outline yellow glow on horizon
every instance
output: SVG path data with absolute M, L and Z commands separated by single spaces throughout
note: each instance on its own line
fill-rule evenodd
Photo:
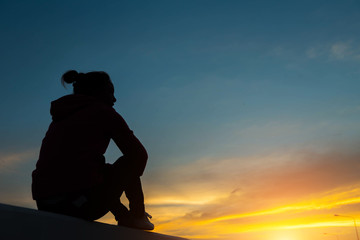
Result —
M 279 234 L 276 234 L 273 238 L 272 236 L 272 240 L 296 240 L 300 239 L 296 236 L 292 235 L 288 233 L 283 233 Z
M 147 211 L 155 217 L 151 220 L 155 225 L 155 231 L 161 233 L 183 237 L 190 239 L 217 239 L 236 240 L 240 239 L 253 240 L 293 240 L 310 239 L 302 232 L 321 232 L 311 240 L 320 240 L 324 238 L 323 232 L 337 232 L 340 228 L 344 233 L 353 230 L 353 220 L 333 216 L 336 214 L 360 217 L 360 182 L 340 186 L 332 189 L 328 186 L 327 191 L 317 191 L 315 187 L 300 184 L 309 184 L 312 180 L 299 183 L 295 181 L 294 190 L 290 189 L 286 178 L 283 179 L 279 177 L 272 183 L 276 183 L 274 190 L 262 192 L 263 183 L 246 186 L 237 191 L 237 184 L 233 184 L 233 179 L 225 180 L 218 186 L 228 186 L 224 183 L 229 183 L 229 188 L 212 188 L 205 191 L 202 184 L 197 185 L 190 182 L 181 186 L 178 191 L 170 191 L 156 187 L 151 190 L 149 197 L 145 198 Z M 115 223 L 110 216 L 105 221 L 109 223 Z M 296 194 L 296 187 L 302 189 L 300 194 Z M 309 188 L 309 195 L 304 189 Z M 345 238 L 341 240 L 352 240 Z M 213 185 L 217 184 L 216 180 Z M 252 179 L 248 181 L 256 181 Z
M 302 231 L 305 229 L 329 229 L 329 231 L 334 228 L 345 227 L 352 229 L 353 225 L 352 219 L 343 219 L 333 216 L 336 213 L 353 216 L 359 216 L 360 212 L 356 211 L 348 212 L 350 207 L 360 203 L 360 189 L 359 184 L 336 189 L 331 191 L 311 196 L 306 200 L 300 202 L 262 210 L 216 216 L 198 214 L 188 216 L 190 217 L 181 216 L 169 221 L 162 221 L 157 226 L 157 231 L 169 234 L 176 235 L 192 239 L 210 239 L 223 238 L 223 236 L 231 236 L 235 234 L 240 234 L 251 233 L 259 236 L 265 232 L 278 232 L 280 236 L 265 238 L 271 240 L 277 240 L 281 239 L 298 240 L 297 236 L 288 234 L 280 235 L 285 231 Z M 346 212 L 338 210 L 342 209 L 348 209 Z M 257 240 L 262 238 L 253 238 Z M 180 230 L 185 229 L 186 231 Z
M 214 196 L 203 196 L 203 197 L 192 200 L 186 199 L 176 199 L 169 197 L 164 197 L 152 198 L 148 200 L 146 200 L 147 204 L 158 205 L 176 204 L 183 205 L 200 205 L 205 204 L 212 201 L 216 199 L 216 197 Z
M 200 224 L 206 224 L 214 222 L 230 220 L 267 215 L 278 214 L 286 212 L 295 211 L 307 211 L 325 209 L 330 209 L 344 205 L 355 204 L 360 203 L 360 197 L 352 197 L 348 199 L 340 199 L 338 198 L 349 196 L 349 194 L 360 193 L 360 188 L 356 188 L 349 191 L 332 194 L 318 199 L 311 199 L 305 202 L 303 202 L 286 206 L 283 206 L 271 209 L 247 213 L 235 214 L 223 216 L 202 221 L 198 222 Z

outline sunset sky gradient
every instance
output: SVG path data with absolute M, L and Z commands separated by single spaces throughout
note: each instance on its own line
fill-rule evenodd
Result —
M 0 202 L 32 208 L 37 207 L 31 197 L 31 173 L 35 166 L 42 139 L 51 120 L 49 113 L 50 102 L 72 91 L 61 86 L 60 77 L 66 70 L 73 69 L 83 72 L 100 70 L 108 72 L 115 84 L 116 108 L 148 150 L 149 160 L 143 180 L 147 210 L 153 217 L 157 232 L 201 240 L 309 240 L 356 239 L 353 217 L 360 220 L 360 2 L 355 0 L 327 1 L 206 0 L 102 1 L 33 1 L 5 0 L 0 3 L 1 54 L 0 61 L 1 80 L 0 97 Z M 112 163 L 121 153 L 112 142 L 105 157 Z M 107 215 L 99 221 L 116 224 L 112 216 Z

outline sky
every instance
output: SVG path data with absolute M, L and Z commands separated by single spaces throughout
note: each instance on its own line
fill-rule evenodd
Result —
M 51 121 L 49 110 L 51 101 L 73 92 L 71 88 L 64 89 L 60 82 L 61 75 L 71 68 L 80 72 L 107 71 L 114 84 L 117 101 L 114 107 L 125 119 L 130 127 L 145 146 L 149 154 L 148 166 L 142 179 L 145 196 L 146 209 L 153 217 L 155 231 L 196 240 L 246 240 L 355 239 L 354 219 L 360 219 L 360 80 L 360 2 L 355 0 L 277 1 L 258 0 L 244 1 L 221 0 L 85 1 L 36 1 L 2 0 L 0 4 L 0 70 L 2 74 L 0 92 L 0 202 L 24 207 L 37 208 L 31 196 L 31 173 L 35 167 L 42 140 Z M 107 161 L 111 163 L 122 154 L 111 142 L 106 155 Z M 117 224 L 109 213 L 98 221 Z

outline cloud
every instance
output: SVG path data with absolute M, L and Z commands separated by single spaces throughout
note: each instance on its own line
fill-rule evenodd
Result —
M 321 46 L 313 46 L 306 49 L 305 54 L 308 58 L 313 59 L 314 59 L 325 56 L 329 58 L 331 60 L 359 60 L 360 58 L 360 48 L 356 46 L 359 44 L 353 41 L 349 40 L 350 41 L 344 41 L 334 42 L 330 44 L 325 44 Z
M 16 166 L 26 161 L 36 159 L 38 153 L 38 149 L 34 150 L 35 149 L 29 149 L 31 150 L 26 150 L 21 152 L 15 153 L 0 153 L 0 173 L 6 171 L 13 171 Z
M 360 113 L 360 105 L 354 105 L 350 106 L 346 106 L 345 108 L 341 109 L 337 112 L 339 112 L 339 114 L 343 115 L 347 115 L 356 114 Z
M 302 195 L 325 190 L 344 184 L 357 182 L 360 178 L 357 173 L 360 171 L 359 153 L 354 153 L 335 151 L 324 153 L 302 150 L 304 151 L 294 151 L 247 157 L 216 160 L 212 159 L 202 159 L 185 165 L 174 167 L 173 169 L 159 168 L 153 170 L 147 173 L 144 181 L 152 190 L 151 196 L 161 195 L 162 199 L 167 195 L 171 200 L 171 196 L 177 199 L 189 199 L 189 202 L 202 203 L 201 199 L 205 199 L 210 200 L 213 193 L 224 196 L 231 192 L 237 193 L 242 192 L 256 196 L 260 194 L 277 198 L 282 196 L 297 198 Z M 180 203 L 175 200 L 171 203 Z M 286 192 L 286 195 L 280 193 Z M 166 181 L 166 185 L 162 184 Z
M 155 214 L 163 208 L 170 212 L 174 209 L 179 209 L 173 214 L 169 214 L 157 222 L 158 229 L 168 233 L 191 237 L 204 237 L 216 236 L 220 233 L 245 232 L 251 229 L 257 231 L 264 229 L 285 229 L 305 228 L 336 225 L 333 221 L 333 214 L 336 209 L 343 212 L 352 212 L 360 206 L 360 169 L 360 152 L 351 152 L 339 149 L 323 153 L 307 150 L 283 152 L 249 157 L 217 160 L 211 159 L 202 159 L 184 166 L 180 166 L 175 170 L 152 172 L 153 180 L 145 179 L 146 189 L 150 189 L 149 207 Z M 174 206 L 168 205 L 172 200 L 179 205 Z
M 0 202 L 10 204 L 27 207 L 36 208 L 35 203 L 32 199 L 31 194 L 31 173 L 35 165 L 36 160 L 38 153 L 38 149 L 30 149 L 28 150 L 20 151 L 16 153 L 10 152 L 4 152 L 0 153 L 0 191 L 1 193 L 0 198 Z
M 306 56 L 311 59 L 312 59 L 322 56 L 324 54 L 324 50 L 318 47 L 311 47 L 306 50 Z
M 353 50 L 352 47 L 349 42 L 339 42 L 334 44 L 330 47 L 330 51 L 331 57 L 332 57 L 336 59 L 343 59 L 346 57 L 353 55 L 354 48 Z

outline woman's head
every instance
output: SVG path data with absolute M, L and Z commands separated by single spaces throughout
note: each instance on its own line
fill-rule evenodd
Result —
M 86 95 L 93 96 L 109 104 L 113 105 L 116 100 L 114 96 L 114 87 L 108 74 L 102 71 L 96 71 L 85 73 L 79 73 L 74 70 L 70 70 L 63 74 L 62 79 L 61 77 L 62 84 L 67 83 L 73 85 L 73 90 L 74 94 L 81 94 Z

